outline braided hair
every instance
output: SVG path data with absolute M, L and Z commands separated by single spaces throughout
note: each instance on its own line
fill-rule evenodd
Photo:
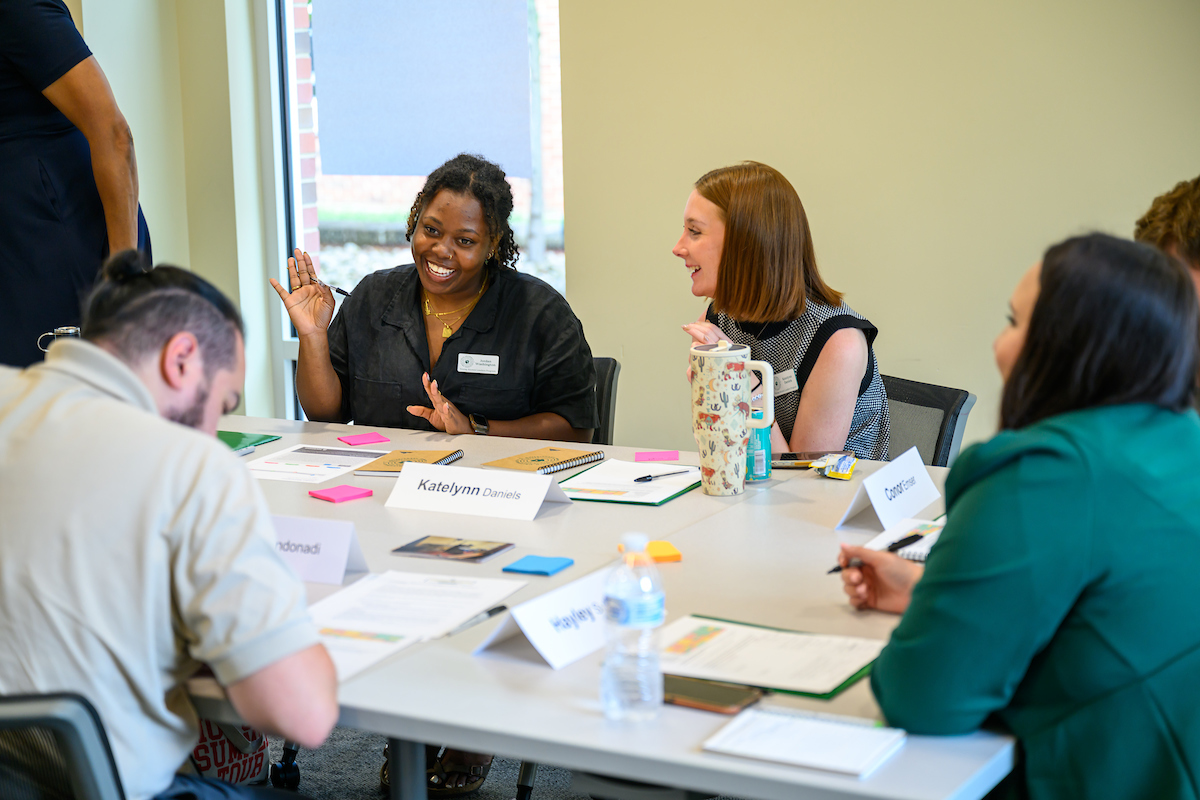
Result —
M 508 220 L 513 208 L 512 192 L 502 168 L 480 156 L 462 153 L 443 164 L 429 175 L 423 188 L 416 196 L 407 221 L 406 240 L 411 241 L 419 218 L 433 198 L 444 189 L 460 194 L 469 194 L 481 204 L 489 234 L 498 241 L 495 250 L 485 262 L 485 267 L 515 269 L 519 251 Z

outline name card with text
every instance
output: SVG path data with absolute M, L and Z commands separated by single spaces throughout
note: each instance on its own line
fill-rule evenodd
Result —
M 556 670 L 568 665 L 602 647 L 605 641 L 605 626 L 604 586 L 608 576 L 608 569 L 602 569 L 512 608 L 507 619 L 475 650 L 477 654 L 490 646 L 517 635 L 523 635 L 551 667 Z
M 903 519 L 916 517 L 920 511 L 940 497 L 940 493 L 934 485 L 916 447 L 914 446 L 874 473 L 864 479 L 849 507 L 836 527 L 840 527 L 852 518 L 868 508 L 872 509 L 874 518 L 887 530 Z
M 303 581 L 342 585 L 346 572 L 367 572 L 368 568 L 352 522 L 301 517 L 273 515 L 277 551 Z
M 569 503 L 569 499 L 550 475 L 545 475 L 407 462 L 385 504 L 390 507 L 443 512 L 522 520 L 533 520 L 544 502 Z

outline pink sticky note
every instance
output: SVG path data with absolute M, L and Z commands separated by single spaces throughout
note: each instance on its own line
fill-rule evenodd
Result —
M 357 434 L 337 437 L 339 440 L 344 442 L 349 445 L 354 446 L 381 443 L 390 441 L 390 439 L 376 432 Z
M 679 451 L 675 450 L 673 451 L 651 451 L 637 452 L 635 455 L 635 462 L 670 461 L 675 461 L 679 460 Z
M 341 485 L 319 490 L 310 490 L 309 495 L 316 498 L 336 503 L 367 497 L 373 495 L 373 490 L 346 485 Z

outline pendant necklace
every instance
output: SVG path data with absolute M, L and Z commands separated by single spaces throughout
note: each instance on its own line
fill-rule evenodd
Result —
M 424 312 L 427 317 L 432 316 L 442 323 L 442 329 L 441 334 L 443 339 L 449 338 L 453 334 L 454 330 L 449 323 L 455 323 L 466 317 L 478 302 L 487 286 L 486 277 L 479 290 L 473 299 L 467 304 L 457 309 L 441 312 L 433 311 L 427 294 L 424 294 Z M 445 317 L 458 314 L 447 322 Z

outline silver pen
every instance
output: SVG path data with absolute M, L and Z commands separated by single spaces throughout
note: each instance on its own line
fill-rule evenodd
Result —
M 462 632 L 486 620 L 507 610 L 507 605 L 499 605 L 481 613 L 461 624 L 446 634 L 444 636 L 452 636 Z

